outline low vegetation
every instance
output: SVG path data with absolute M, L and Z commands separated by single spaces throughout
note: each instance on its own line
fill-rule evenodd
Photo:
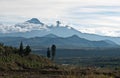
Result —
M 0 56 L 1 54 L 0 59 L 0 69 L 3 70 L 16 70 L 31 69 L 40 69 L 46 66 L 52 66 L 53 64 L 49 59 L 45 57 L 32 54 L 30 54 L 31 50 L 29 46 L 26 46 L 25 50 L 24 48 L 23 50 L 23 45 L 21 42 L 20 47 L 19 49 L 13 47 L 5 46 L 3 45 L 5 44 L 0 44 Z
M 21 41 L 19 49 L 9 46 L 5 46 L 5 45 L 1 43 L 0 46 L 0 78 L 120 78 L 120 70 L 119 68 L 113 69 L 102 68 L 94 67 L 83 67 L 68 65 L 58 65 L 54 64 L 51 60 L 54 60 L 56 47 L 55 45 L 51 47 L 51 50 L 48 49 L 47 53 L 46 51 L 47 57 L 35 55 L 36 54 L 31 54 L 31 50 L 32 51 L 29 45 L 27 45 L 24 49 L 23 44 Z M 50 59 L 49 59 L 50 57 L 52 58 Z M 54 56 L 52 57 L 50 56 Z

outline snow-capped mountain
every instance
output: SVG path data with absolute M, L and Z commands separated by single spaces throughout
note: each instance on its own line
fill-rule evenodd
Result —
M 33 18 L 23 23 L 15 24 L 16 29 L 18 27 L 22 28 L 20 29 L 22 30 L 18 32 L 26 32 L 30 31 L 28 32 L 35 30 L 42 30 L 47 29 L 47 25 L 46 25 L 38 20 L 37 18 Z
M 15 33 L 13 34 L 20 33 L 29 32 L 35 30 L 42 30 L 47 29 L 47 25 L 46 25 L 38 20 L 37 18 L 33 18 L 29 20 L 22 23 L 20 23 L 13 25 L 6 25 L 0 24 L 0 33 L 4 35 L 4 36 L 8 34 L 9 34 L 10 37 L 11 35 L 11 34 Z M 18 36 L 19 36 L 19 35 L 18 34 Z
M 35 24 L 39 24 L 44 25 L 44 23 L 40 22 L 37 18 L 33 18 L 27 21 L 26 22 Z
M 9 26 L 8 28 L 11 28 L 12 27 L 12 29 L 6 31 L 9 31 L 9 33 L 1 33 L 1 36 L 15 36 L 22 37 L 20 36 L 25 37 L 35 37 L 36 36 L 41 37 L 51 33 L 52 34 L 54 34 L 61 37 L 66 37 L 71 36 L 77 33 L 78 35 L 80 32 L 71 27 L 67 26 L 59 26 L 61 25 L 54 26 L 50 26 L 46 25 L 38 20 L 37 18 L 33 18 L 29 20 L 22 23 L 15 24 L 14 26 Z M 2 29 L 5 30 L 7 29 Z M 5 25 L 4 27 L 6 27 Z
M 16 24 L 12 26 L 6 26 L 0 25 L 0 29 L 1 33 L 0 32 L 0 37 L 6 36 L 21 37 L 28 37 L 26 38 L 33 37 L 42 37 L 49 34 L 53 34 L 58 36 L 61 37 L 68 37 L 74 35 L 76 35 L 80 37 L 80 38 L 84 38 L 88 40 L 96 41 L 103 40 L 110 40 L 116 42 L 118 44 L 120 44 L 120 38 L 118 37 L 113 37 L 101 36 L 93 34 L 83 33 L 69 26 L 62 26 L 59 24 L 56 25 L 58 26 L 49 26 L 41 22 L 36 18 L 33 18 L 29 20 L 22 23 Z

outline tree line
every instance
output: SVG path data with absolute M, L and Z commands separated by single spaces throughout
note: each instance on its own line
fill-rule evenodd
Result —
M 31 50 L 30 46 L 28 44 L 25 48 L 24 50 L 23 43 L 21 41 L 19 48 L 19 52 L 18 52 L 20 56 L 26 56 L 30 54 Z
M 19 47 L 20 48 L 16 48 L 11 46 L 6 46 L 2 43 L 0 43 L 0 55 L 6 56 L 10 54 L 18 54 L 23 57 L 24 56 L 28 56 L 31 52 L 32 50 L 30 46 L 29 45 L 25 46 L 24 46 L 22 41 L 21 40 Z M 47 48 L 47 58 L 51 59 L 53 61 L 55 59 L 56 51 L 56 45 L 53 44 L 50 48 Z
M 22 56 L 26 56 L 30 54 L 31 50 L 30 46 L 28 44 L 25 48 L 24 50 L 23 45 L 23 43 L 21 41 L 19 48 L 19 55 Z M 56 51 L 56 45 L 53 44 L 51 47 L 51 50 L 49 47 L 47 50 L 47 57 L 53 61 L 55 59 Z
M 27 45 L 24 49 L 23 44 L 21 41 L 19 48 L 17 48 L 10 46 L 5 46 L 4 43 L 0 43 L 0 55 L 7 56 L 11 54 L 19 54 L 21 56 L 26 56 L 30 54 L 31 53 L 31 49 L 29 45 Z
M 56 53 L 56 47 L 57 46 L 53 45 L 51 47 L 51 51 L 49 47 L 47 50 L 47 57 L 49 58 L 53 61 L 55 57 Z

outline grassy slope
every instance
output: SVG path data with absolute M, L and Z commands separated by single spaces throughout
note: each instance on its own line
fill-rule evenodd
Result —
M 1 47 L 0 52 L 0 78 L 117 78 L 117 75 L 120 78 L 120 70 L 109 70 L 107 71 L 106 69 L 102 69 L 102 71 L 97 68 L 87 68 L 83 69 L 82 67 L 82 69 L 74 66 L 71 67 L 67 66 L 59 66 L 59 68 L 55 66 L 55 64 L 51 62 L 48 58 L 45 57 L 32 54 L 29 54 L 31 55 L 21 57 L 19 54 L 15 53 L 16 52 L 16 49 L 9 47 L 4 46 L 0 46 Z M 14 50 L 15 52 L 13 52 Z
M 3 70 L 14 70 L 29 69 L 40 69 L 44 67 L 45 66 L 52 66 L 53 64 L 50 60 L 44 57 L 31 54 L 27 56 L 22 57 L 17 54 L 11 54 L 7 56 L 0 56 L 0 69 Z

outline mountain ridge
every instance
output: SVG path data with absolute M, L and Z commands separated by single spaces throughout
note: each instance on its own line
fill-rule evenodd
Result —
M 120 45 L 120 37 L 116 37 L 102 36 L 94 34 L 83 33 L 69 26 L 60 26 L 62 25 L 56 26 L 49 26 L 45 24 L 44 25 L 42 24 L 35 24 L 33 21 L 33 23 L 29 22 L 26 23 L 26 22 L 18 24 L 17 24 L 11 28 L 7 28 L 10 26 L 4 27 L 2 28 L 5 28 L 0 31 L 2 31 L 6 30 L 7 32 L 6 28 L 10 30 L 7 30 L 10 32 L 8 33 L 0 33 L 0 36 L 3 37 L 7 36 L 20 37 L 30 38 L 31 37 L 37 37 L 35 36 L 41 37 L 51 33 L 52 34 L 53 34 L 60 37 L 68 37 L 74 35 L 76 35 L 80 37 L 80 38 L 84 38 L 88 40 L 95 41 L 105 40 L 109 40 L 114 42 Z M 33 19 L 34 22 L 35 19 L 38 23 L 40 22 L 37 18 L 33 18 L 29 20 L 31 20 Z M 14 29 L 12 28 L 16 28 L 16 30 Z
M 50 35 L 54 35 L 52 34 L 48 34 L 48 35 L 41 37 L 23 38 L 25 37 L 8 37 L 10 38 L 6 37 L 7 38 L 0 37 L 0 42 L 2 42 L 6 44 L 6 45 L 18 47 L 19 43 L 19 42 L 23 41 L 25 45 L 29 45 L 33 47 L 46 48 L 53 44 L 55 44 L 57 47 L 58 48 L 74 49 L 85 48 L 89 48 L 87 47 L 92 48 L 116 48 L 114 47 L 118 48 L 120 46 L 114 43 L 109 43 L 105 41 L 92 41 L 82 38 L 81 38 L 76 35 L 75 35 L 68 37 L 65 38 L 56 36 L 54 37 L 48 36 Z M 46 37 L 47 36 L 49 37 Z

